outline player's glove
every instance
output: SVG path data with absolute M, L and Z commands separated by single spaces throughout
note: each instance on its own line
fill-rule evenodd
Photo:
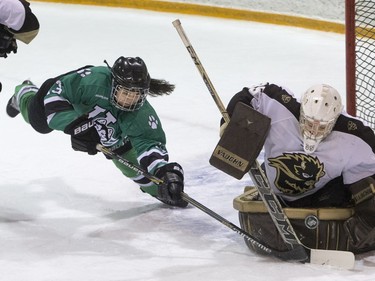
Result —
M 17 53 L 17 47 L 18 49 L 17 43 L 13 36 L 15 36 L 7 30 L 6 30 L 4 26 L 0 26 L 0 57 L 2 57 L 6 58 L 8 54 L 12 53 L 10 52 Z
M 65 128 L 64 133 L 71 135 L 71 143 L 73 150 L 78 151 L 86 152 L 90 155 L 94 155 L 98 152 L 95 146 L 100 143 L 100 138 L 96 129 L 94 120 L 85 116 L 81 116 L 81 117 L 77 119 L 71 123 Z
M 181 196 L 184 189 L 184 184 L 183 179 L 184 179 L 182 167 L 177 163 L 168 163 L 156 171 L 155 175 L 163 180 L 163 183 L 159 185 L 158 190 L 158 199 L 165 203 L 169 205 L 181 207 L 185 207 L 189 204 L 183 200 Z

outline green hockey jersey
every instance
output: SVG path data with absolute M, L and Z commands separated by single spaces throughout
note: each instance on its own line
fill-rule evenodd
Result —
M 142 107 L 136 111 L 123 111 L 115 107 L 111 102 L 111 93 L 113 89 L 113 85 L 111 73 L 108 67 L 102 66 L 85 68 L 61 77 L 50 89 L 44 99 L 45 109 L 49 127 L 56 130 L 64 131 L 65 127 L 75 120 L 83 115 L 86 115 L 94 120 L 95 127 L 99 134 L 101 144 L 106 147 L 110 147 L 116 149 L 130 142 L 132 149 L 126 152 L 123 156 L 133 163 L 138 164 L 149 172 L 154 173 L 156 169 L 164 165 L 168 162 L 168 153 L 166 149 L 166 138 L 159 118 L 152 106 L 146 101 Z M 152 195 L 156 195 L 156 188 L 152 182 L 142 176 L 137 174 L 114 160 L 116 165 L 122 172 L 140 185 L 142 190 L 146 191 Z

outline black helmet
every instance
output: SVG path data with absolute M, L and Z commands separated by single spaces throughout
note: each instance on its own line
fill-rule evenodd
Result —
M 146 65 L 142 59 L 138 57 L 126 57 L 120 56 L 115 62 L 111 70 L 111 71 L 116 83 L 121 85 L 129 89 L 133 88 L 142 89 L 149 89 L 151 80 Z
M 114 106 L 125 111 L 131 111 L 138 110 L 144 103 L 149 92 L 151 79 L 144 61 L 138 57 L 126 57 L 120 56 L 115 62 L 112 68 L 110 68 L 114 81 L 111 97 L 111 101 Z

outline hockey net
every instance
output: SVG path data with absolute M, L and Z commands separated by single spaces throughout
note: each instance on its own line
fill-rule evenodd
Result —
M 346 39 L 347 95 L 347 112 L 352 115 L 358 117 L 367 122 L 369 126 L 375 129 L 375 0 L 346 0 Z

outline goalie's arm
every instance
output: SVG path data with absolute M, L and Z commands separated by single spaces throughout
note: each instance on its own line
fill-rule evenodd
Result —
M 7 28 L 10 33 L 14 35 L 14 38 L 23 42 L 27 44 L 31 42 L 35 38 L 38 33 L 40 25 L 38 20 L 36 16 L 32 11 L 30 7 L 30 3 L 24 0 L 5 0 L 0 2 L 0 23 L 3 27 Z
M 36 16 L 32 11 L 28 2 L 24 0 L 20 0 L 24 7 L 25 11 L 25 19 L 23 24 L 19 30 L 11 30 L 15 35 L 16 39 L 28 44 L 36 37 L 39 31 L 39 26 L 40 28 L 39 22 Z
M 249 88 L 245 87 L 239 92 L 234 95 L 231 99 L 227 106 L 226 110 L 230 118 L 231 117 L 232 117 L 235 107 L 239 101 L 240 102 L 241 102 L 252 107 L 251 102 L 253 98 L 253 97 L 249 92 Z M 224 118 L 221 118 L 220 125 L 220 136 L 222 136 L 228 124 L 224 121 Z

